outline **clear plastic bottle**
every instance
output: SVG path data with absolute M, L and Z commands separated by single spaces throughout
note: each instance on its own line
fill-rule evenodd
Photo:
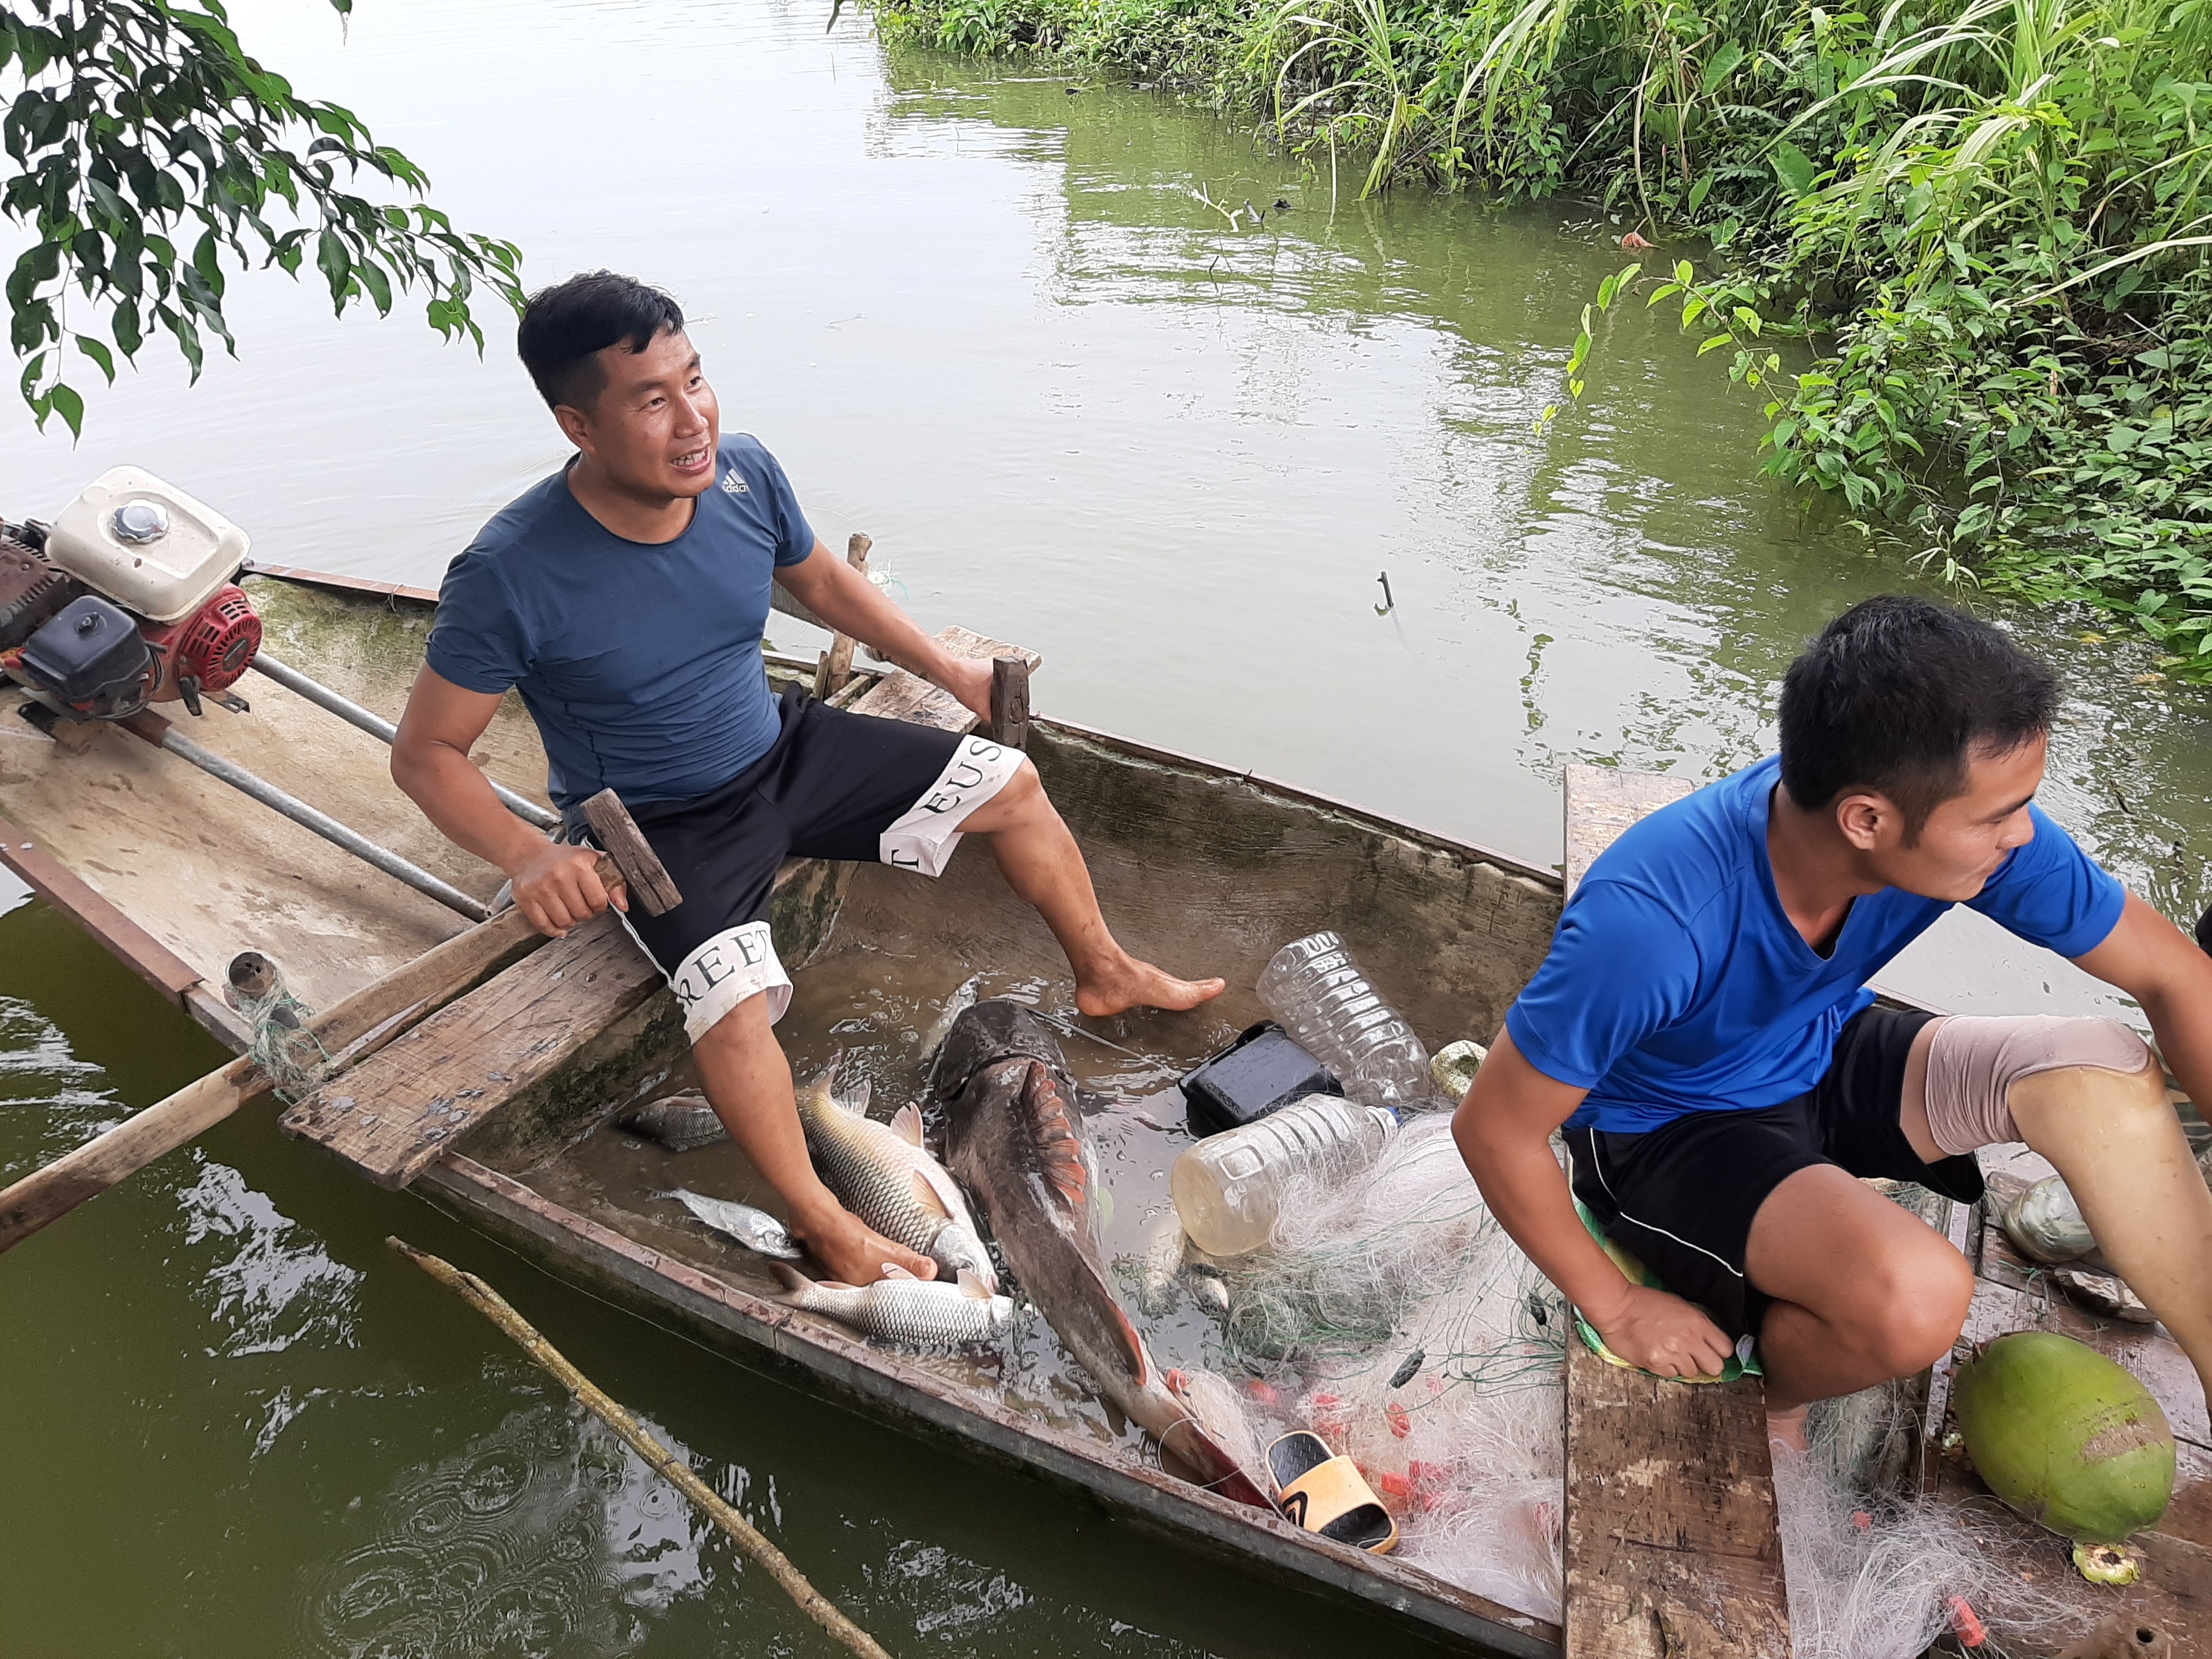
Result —
M 1430 1057 L 1421 1040 L 1373 988 L 1338 933 L 1324 930 L 1294 941 L 1279 950 L 1259 977 L 1257 993 L 1273 1016 L 1298 1042 L 1334 1073 L 1349 1097 L 1364 1104 L 1404 1109 L 1433 1109 L 1440 1105 L 1430 1073 Z
M 1171 1171 L 1171 1196 L 1184 1229 L 1201 1249 L 1216 1256 L 1236 1256 L 1264 1247 L 1272 1237 L 1287 1181 L 1308 1175 L 1331 1181 L 1346 1179 L 1375 1160 L 1399 1125 L 1395 1112 L 1317 1093 L 1278 1109 L 1262 1119 L 1197 1142 L 1180 1155 Z

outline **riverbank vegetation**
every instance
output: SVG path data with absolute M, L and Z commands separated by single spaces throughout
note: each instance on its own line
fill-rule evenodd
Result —
M 1592 197 L 1668 252 L 1605 294 L 1677 305 L 1698 345 L 1728 354 L 1768 414 L 1763 465 L 1772 476 L 1834 495 L 1853 518 L 1966 579 L 2044 601 L 2079 601 L 2126 617 L 2160 642 L 2177 676 L 2212 678 L 2212 0 L 1896 0 L 1885 9 L 1700 0 L 876 0 L 886 35 L 973 54 L 1036 53 L 1199 92 L 1337 175 L 1346 195 L 1417 183 L 1525 199 Z M 1761 374 L 1778 336 L 1804 342 L 1782 374 Z M 1686 286 L 1675 262 L 1686 240 L 1699 246 Z

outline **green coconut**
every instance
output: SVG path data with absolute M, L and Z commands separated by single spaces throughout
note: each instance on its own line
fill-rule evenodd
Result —
M 2141 1382 L 2127 1370 L 2078 1341 L 2049 1332 L 2021 1332 L 1998 1338 L 1961 1370 L 1954 1385 L 1952 1406 L 1975 1469 L 1993 1492 L 2020 1513 L 2078 1542 L 2117 1543 L 2160 1517 L 2171 1500 L 2177 1464 L 2174 1438 L 2163 1410 Z

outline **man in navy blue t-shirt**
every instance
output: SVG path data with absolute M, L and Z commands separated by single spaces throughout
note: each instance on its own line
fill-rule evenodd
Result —
M 393 777 L 449 837 L 508 872 L 517 903 L 541 931 L 557 936 L 607 908 L 592 849 L 548 838 L 507 813 L 468 755 L 508 688 L 518 689 L 544 741 L 552 797 L 566 811 L 607 787 L 617 792 L 684 897 L 661 917 L 624 916 L 683 1004 L 702 1085 L 719 1117 L 787 1203 L 792 1228 L 837 1278 L 866 1284 L 892 1266 L 929 1279 L 933 1263 L 872 1231 L 842 1209 L 812 1170 L 796 1112 L 790 1068 L 770 1029 L 791 996 L 768 924 L 773 878 L 786 855 L 879 861 L 934 877 L 965 834 L 986 836 L 1011 886 L 1039 910 L 1069 956 L 1081 1011 L 1100 1016 L 1140 1006 L 1185 1010 L 1219 993 L 1221 980 L 1183 981 L 1127 955 L 1106 928 L 1080 854 L 1025 757 L 993 743 L 769 695 L 760 647 L 775 581 L 828 623 L 989 716 L 991 665 L 951 655 L 815 537 L 778 462 L 753 438 L 720 434 L 718 405 L 672 298 L 627 277 L 599 270 L 535 295 L 520 328 L 520 355 L 577 455 L 495 517 L 449 568 L 421 672 L 393 746 Z
M 1664 1375 L 1712 1376 L 1756 1339 L 1777 1436 L 1801 1446 L 1808 1404 L 1920 1370 L 1951 1347 L 1964 1323 L 1974 1276 L 1947 1240 L 1856 1177 L 1911 1180 L 1969 1202 L 1982 1195 L 1978 1147 L 2022 1140 L 2063 1174 L 2104 1256 L 2212 1377 L 2212 1203 L 2150 1051 L 2126 1025 L 2090 1018 L 1942 1017 L 1875 1007 L 1867 981 L 1954 904 L 1965 903 L 2135 997 L 2187 1093 L 2212 1101 L 2212 960 L 2034 807 L 2057 694 L 2052 675 L 1991 626 L 1924 601 L 1884 598 L 1863 602 L 1834 622 L 1788 672 L 1780 701 L 1781 752 L 1643 819 L 1596 860 L 1565 908 L 1547 959 L 1516 1002 L 1455 1123 L 1461 1148 L 1498 1218 L 1620 1357 Z M 1570 1192 L 1612 1240 L 1653 1269 L 1668 1291 L 1631 1284 L 1578 1219 Z M 1547 1141 L 1561 1129 L 1571 1167 L 1564 1173 Z

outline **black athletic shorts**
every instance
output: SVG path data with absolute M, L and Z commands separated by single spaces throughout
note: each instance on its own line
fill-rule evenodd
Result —
M 1854 1176 L 1914 1182 L 1961 1201 L 1975 1202 L 1984 1192 L 1978 1164 L 1970 1153 L 1926 1164 L 1911 1146 L 1900 1122 L 1905 1066 L 1914 1036 L 1933 1014 L 1869 1007 L 1850 1020 L 1839 1033 L 1830 1069 L 1812 1091 L 1779 1105 L 1755 1109 L 1698 1111 L 1645 1133 L 1615 1133 L 1580 1127 L 1565 1131 L 1574 1192 L 1613 1241 L 1650 1268 L 1670 1291 L 1703 1307 L 1731 1337 L 1756 1336 L 1771 1301 L 1745 1274 L 1748 1236 L 1758 1209 L 1784 1178 L 1808 1166 L 1833 1163 Z
M 780 733 L 767 753 L 728 786 L 691 801 L 634 805 L 631 814 L 684 898 L 679 905 L 657 918 L 635 905 L 624 918 L 629 930 L 665 974 L 685 1011 L 687 1033 L 695 1042 L 724 1015 L 755 994 L 768 994 L 771 1020 L 782 1017 L 792 988 L 770 937 L 769 914 L 774 878 L 786 856 L 881 862 L 933 877 L 941 872 L 960 838 L 962 822 L 1012 778 L 1024 757 L 1004 745 L 892 719 L 852 714 L 806 698 L 793 685 L 779 703 Z

